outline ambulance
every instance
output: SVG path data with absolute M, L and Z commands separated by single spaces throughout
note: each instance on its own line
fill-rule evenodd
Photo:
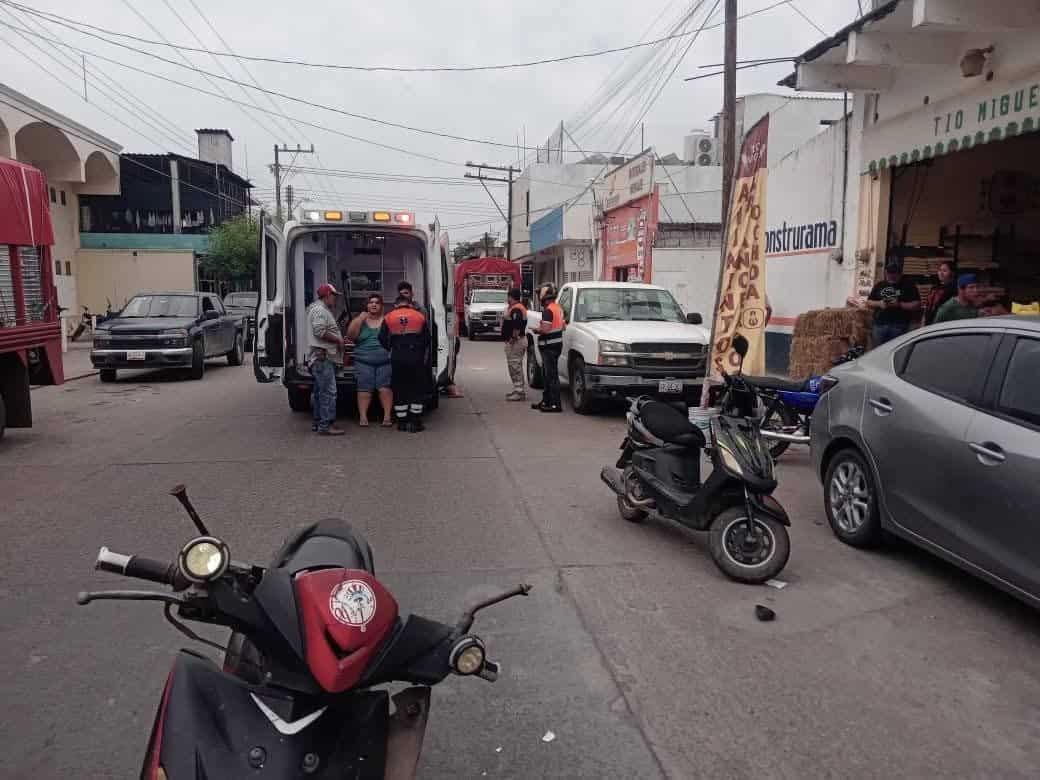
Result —
M 437 408 L 440 389 L 453 382 L 458 338 L 454 309 L 453 263 L 448 252 L 448 240 L 436 221 L 425 228 L 416 225 L 415 213 L 389 210 L 357 211 L 306 211 L 281 226 L 261 214 L 262 230 L 259 269 L 259 296 L 256 313 L 256 343 L 253 355 L 254 372 L 258 383 L 280 384 L 286 388 L 289 406 L 295 412 L 309 411 L 313 380 L 306 364 L 307 342 L 307 311 L 320 284 L 331 283 L 341 294 L 336 300 L 334 313 L 344 333 L 350 320 L 363 311 L 370 294 L 382 294 L 387 311 L 392 307 L 400 281 L 412 283 L 415 300 L 423 305 L 431 328 L 432 344 L 427 365 L 430 377 L 427 408 Z M 356 392 L 355 370 L 348 345 L 343 366 L 337 368 L 337 386 L 341 399 Z

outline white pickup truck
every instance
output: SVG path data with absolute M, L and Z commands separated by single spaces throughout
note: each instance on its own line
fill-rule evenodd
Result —
M 556 296 L 567 323 L 559 367 L 561 381 L 570 385 L 574 410 L 583 414 L 591 411 L 597 400 L 642 395 L 650 395 L 698 402 L 705 373 L 710 335 L 699 313 L 685 315 L 667 289 L 648 284 L 612 282 L 578 282 L 564 285 Z M 542 388 L 542 364 L 535 338 L 528 334 L 527 377 L 531 388 Z

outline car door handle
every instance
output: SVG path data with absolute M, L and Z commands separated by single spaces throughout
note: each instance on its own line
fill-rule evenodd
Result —
M 990 466 L 997 465 L 1006 462 L 1006 456 L 1001 447 L 994 443 L 990 442 L 980 443 L 973 442 L 968 445 L 976 454 L 981 464 Z
M 869 402 L 878 416 L 887 416 L 893 412 L 893 407 L 890 401 L 886 398 L 883 397 L 879 399 L 869 399 Z

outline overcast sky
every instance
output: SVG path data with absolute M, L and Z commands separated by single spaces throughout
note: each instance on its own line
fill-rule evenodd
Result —
M 296 173 L 291 180 L 316 207 L 412 207 L 427 222 L 436 212 L 456 241 L 502 225 L 482 188 L 463 182 L 465 160 L 516 165 L 518 150 L 446 139 L 388 127 L 275 98 L 281 112 L 292 118 L 448 162 L 437 162 L 378 147 L 276 117 L 267 96 L 227 82 L 208 83 L 204 76 L 20 14 L 0 0 L 0 23 L 28 27 L 103 56 L 260 106 L 251 110 L 87 56 L 89 104 L 82 99 L 82 73 L 74 66 L 79 54 L 30 38 L 72 69 L 67 71 L 8 28 L 0 25 L 0 81 L 117 141 L 128 152 L 192 151 L 195 127 L 227 127 L 235 137 L 234 166 L 256 183 L 261 200 L 271 200 L 273 143 L 315 145 L 321 159 L 301 155 L 300 164 L 330 169 L 458 178 L 462 186 L 362 180 Z M 435 2 L 275 2 L 268 0 L 224 0 L 220 3 L 185 0 L 17 0 L 36 9 L 150 40 L 159 37 L 129 4 L 174 44 L 215 49 L 224 49 L 197 7 L 237 54 L 343 64 L 411 66 L 479 65 L 525 61 L 628 45 L 666 35 L 684 15 L 700 4 L 685 30 L 701 28 L 715 1 L 529 0 L 524 4 L 502 0 L 439 0 Z M 601 105 L 596 92 L 613 75 L 631 73 L 626 85 L 662 83 L 664 88 L 646 114 L 646 142 L 661 154 L 682 153 L 682 138 L 691 128 L 704 127 L 721 106 L 721 77 L 685 83 L 683 77 L 709 72 L 697 66 L 722 62 L 722 29 L 706 29 L 696 40 L 670 80 L 662 82 L 676 60 L 664 67 L 665 56 L 691 38 L 655 48 L 523 69 L 462 73 L 397 73 L 320 70 L 268 63 L 246 63 L 262 87 L 355 113 L 440 132 L 507 143 L 542 144 L 561 120 L 574 127 L 583 114 L 591 117 L 574 131 L 577 142 L 587 151 L 614 151 L 628 134 L 627 152 L 639 147 L 637 120 L 649 91 Z M 739 29 L 739 59 L 792 56 L 824 37 L 788 4 L 742 20 Z M 93 81 L 96 71 L 122 85 L 176 128 L 173 140 L 145 122 L 143 109 L 128 110 L 102 95 Z M 856 17 L 857 0 L 795 0 L 794 5 L 831 34 Z M 788 63 L 741 71 L 737 92 L 785 91 L 774 85 L 791 69 Z M 196 67 L 224 75 L 217 63 L 205 53 L 183 53 Z M 181 62 L 175 50 L 122 39 L 127 44 Z M 740 0 L 741 15 L 776 4 L 776 0 Z M 236 60 L 220 58 L 235 78 L 252 84 Z M 722 21 L 721 3 L 707 26 Z M 505 203 L 505 189 L 493 190 Z

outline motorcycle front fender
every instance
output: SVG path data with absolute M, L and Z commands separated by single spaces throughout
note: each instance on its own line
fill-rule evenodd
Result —
M 384 780 L 414 780 L 423 743 L 431 700 L 431 688 L 423 686 L 416 686 L 404 690 L 393 697 L 395 712 L 390 718 L 387 742 L 387 753 Z
M 755 514 L 764 515 L 771 518 L 785 526 L 790 527 L 791 524 L 790 519 L 786 511 L 778 501 L 771 495 L 761 494 L 757 494 L 749 492 L 748 499 Z

